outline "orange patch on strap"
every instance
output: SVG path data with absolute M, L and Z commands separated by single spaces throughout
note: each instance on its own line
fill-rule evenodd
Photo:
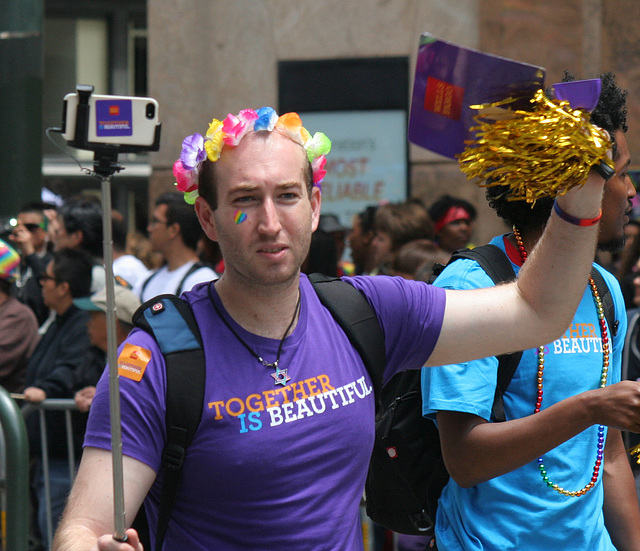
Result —
M 118 358 L 118 372 L 119 376 L 125 377 L 138 382 L 142 379 L 147 365 L 151 359 L 151 351 L 137 345 L 126 343 Z

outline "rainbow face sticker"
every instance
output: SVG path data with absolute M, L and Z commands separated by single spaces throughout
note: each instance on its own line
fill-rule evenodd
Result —
M 237 209 L 234 213 L 234 223 L 239 224 L 243 222 L 247 219 L 247 214 Z

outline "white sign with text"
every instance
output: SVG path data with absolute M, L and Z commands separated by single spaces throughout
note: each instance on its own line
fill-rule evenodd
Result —
M 332 149 L 327 157 L 326 176 L 322 183 L 322 213 L 336 215 L 345 226 L 351 227 L 353 215 L 364 210 L 367 206 L 387 202 L 401 202 L 407 200 L 407 113 L 403 110 L 385 110 L 381 111 L 350 111 L 311 113 L 300 113 L 304 126 L 312 135 L 318 131 L 325 133 L 332 140 Z

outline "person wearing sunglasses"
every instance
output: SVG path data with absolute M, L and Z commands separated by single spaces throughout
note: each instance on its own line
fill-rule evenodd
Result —
M 43 323 L 49 315 L 49 310 L 43 302 L 41 286 L 39 280 L 51 258 L 52 243 L 49 238 L 48 230 L 48 219 L 43 212 L 53 206 L 46 203 L 35 202 L 24 205 L 17 216 L 17 224 L 9 238 L 21 254 L 20 275 L 16 284 L 17 298 L 33 310 L 39 325 Z

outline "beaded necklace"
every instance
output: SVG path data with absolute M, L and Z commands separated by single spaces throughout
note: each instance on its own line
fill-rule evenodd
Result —
M 605 429 L 603 425 L 599 425 L 597 451 L 593 472 L 590 482 L 578 491 L 570 491 L 566 490 L 550 480 L 544 462 L 543 455 L 537 459 L 538 467 L 544 483 L 550 488 L 565 496 L 574 497 L 580 497 L 593 488 L 597 480 L 603 457 L 604 443 L 604 433 Z M 607 382 L 610 355 L 608 334 L 605 319 L 604 310 L 595 281 L 589 275 L 589 284 L 598 315 L 602 343 L 603 357 L 603 364 L 599 387 L 604 388 Z M 538 365 L 537 376 L 537 399 L 534 414 L 539 413 L 542 406 L 545 346 L 539 346 L 537 356 Z M 527 258 L 527 253 L 517 227 L 513 226 L 513 232 L 523 265 Z

